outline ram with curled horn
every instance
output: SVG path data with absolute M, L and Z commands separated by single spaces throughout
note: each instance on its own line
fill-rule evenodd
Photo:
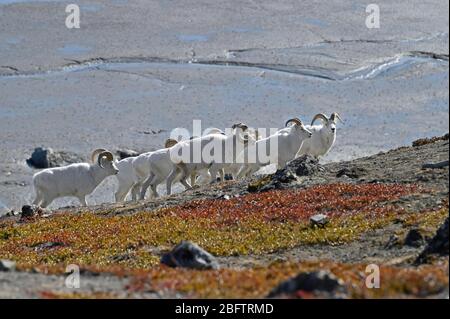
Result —
M 247 131 L 249 127 L 247 127 L 249 126 L 241 122 L 240 122 L 238 123 L 233 124 L 232 128 L 233 130 L 237 128 L 241 128 L 242 130 L 243 131 Z
M 312 134 L 303 124 L 299 118 L 292 118 L 285 122 L 285 128 L 281 129 L 269 136 L 258 140 L 246 150 L 240 153 L 238 157 L 238 163 L 243 163 L 238 173 L 238 178 L 248 177 L 257 172 L 261 167 L 272 164 L 276 165 L 278 169 L 284 168 L 288 162 L 295 158 L 295 156 L 304 142 L 310 138 Z M 252 163 L 247 158 L 256 159 Z
M 299 126 L 303 125 L 303 124 L 299 118 L 291 118 L 293 119 L 289 119 L 287 122 L 286 120 L 285 127 L 288 127 L 290 123 L 293 123 L 297 125 L 301 125 Z
M 98 164 L 101 168 L 105 168 L 104 164 L 104 160 L 108 161 L 109 162 L 113 162 L 114 160 L 113 154 L 111 152 L 107 151 L 102 151 L 104 152 L 99 153 L 97 158 L 97 162 Z
M 112 175 L 116 175 L 119 171 L 113 159 L 112 153 L 104 149 L 97 149 L 92 154 L 90 159 L 96 162 L 90 163 L 77 163 L 61 167 L 51 168 L 40 171 L 33 176 L 33 183 L 36 195 L 33 204 L 42 207 L 46 207 L 52 203 L 56 198 L 65 197 L 76 197 L 82 205 L 86 206 L 86 196 L 92 193 L 105 178 Z
M 316 114 L 313 118 L 310 125 L 306 126 L 312 133 L 312 138 L 308 140 L 304 143 L 296 156 L 297 157 L 304 155 L 309 155 L 317 158 L 321 157 L 325 155 L 330 151 L 336 140 L 336 133 L 337 129 L 336 125 L 338 120 L 343 123 L 343 122 L 339 114 L 334 111 L 329 118 L 325 114 L 321 113 Z M 321 120 L 320 123 L 315 123 L 319 120 Z
M 193 140 L 184 142 L 174 146 L 171 155 L 171 159 L 175 166 L 166 181 L 166 190 L 167 194 L 171 194 L 172 184 L 175 177 L 181 176 L 180 180 L 187 189 L 193 187 L 185 182 L 187 177 L 191 177 L 191 185 L 195 180 L 195 176 L 200 172 L 205 171 L 209 171 L 210 179 L 210 183 L 217 182 L 217 176 L 224 181 L 225 170 L 236 163 L 236 157 L 238 153 L 256 141 L 252 134 L 249 131 L 249 126 L 241 122 L 231 125 L 232 130 L 231 134 L 215 134 L 205 135 Z M 202 157 L 199 162 L 194 162 L 189 158 L 181 154 L 191 154 L 193 149 L 197 149 L 201 150 Z
M 100 153 L 108 151 L 106 149 L 100 148 L 95 150 L 94 150 L 91 155 L 91 162 L 93 163 L 97 163 L 97 157 Z

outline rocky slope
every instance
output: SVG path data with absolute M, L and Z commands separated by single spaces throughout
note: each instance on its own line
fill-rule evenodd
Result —
M 67 208 L 52 212 L 49 216 L 20 220 L 20 216 L 3 217 L 0 221 L 0 258 L 16 261 L 16 270 L 0 271 L 1 297 L 93 298 L 228 297 L 234 298 L 270 296 L 304 298 L 327 297 L 361 298 L 406 297 L 448 297 L 448 214 L 449 142 L 448 135 L 439 138 L 417 141 L 410 147 L 404 147 L 351 161 L 320 165 L 310 158 L 298 159 L 277 174 L 236 182 L 230 181 L 188 191 L 168 197 L 137 203 L 111 204 L 85 208 Z M 198 270 L 168 267 L 160 263 L 161 257 L 181 240 L 190 240 L 211 253 L 221 269 Z M 64 270 L 68 264 L 77 264 L 81 270 L 81 287 L 75 291 L 64 286 Z M 373 264 L 381 268 L 381 288 L 371 290 L 364 285 L 367 275 L 367 266 Z M 322 226 L 311 225 L 310 218 L 320 213 L 327 219 Z M 436 232 L 447 218 L 447 229 L 443 225 L 434 239 Z

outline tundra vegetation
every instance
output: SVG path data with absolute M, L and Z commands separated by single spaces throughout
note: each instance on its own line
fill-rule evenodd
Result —
M 100 273 L 129 279 L 121 291 L 63 292 L 49 289 L 37 291 L 41 298 L 115 298 L 153 291 L 164 297 L 243 298 L 264 297 L 278 284 L 303 272 L 325 270 L 342 279 L 350 298 L 399 297 L 433 297 L 448 291 L 448 256 L 437 256 L 427 263 L 416 265 L 414 261 L 448 215 L 448 168 L 423 169 L 418 160 L 424 158 L 432 162 L 448 158 L 448 138 L 411 147 L 406 147 L 352 162 L 327 164 L 316 175 L 303 177 L 283 188 L 259 192 L 247 192 L 249 182 L 264 182 L 264 179 L 222 182 L 156 200 L 126 204 L 122 203 L 60 210 L 47 217 L 39 217 L 22 220 L 12 217 L 0 219 L 0 259 L 15 260 L 18 271 L 62 275 L 68 263 L 79 265 L 85 274 Z M 199 270 L 171 268 L 160 263 L 161 256 L 184 239 L 194 242 L 215 256 L 221 265 L 220 270 Z M 373 263 L 380 265 L 381 286 L 378 290 L 365 287 L 366 266 Z M 425 242 L 418 247 L 408 246 L 406 239 L 413 228 L 421 234 Z M 342 176 L 336 172 L 352 165 L 365 167 L 360 176 Z M 330 221 L 323 227 L 313 227 L 309 219 L 316 214 L 325 214 Z M 289 297 L 313 298 L 314 294 L 299 291 Z

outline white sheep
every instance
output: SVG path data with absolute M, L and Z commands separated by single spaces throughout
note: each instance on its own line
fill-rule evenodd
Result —
M 172 171 L 167 178 L 166 182 L 167 194 L 171 194 L 171 186 L 175 178 L 179 178 L 182 182 L 186 189 L 190 189 L 192 185 L 190 185 L 185 181 L 187 177 L 195 175 L 199 172 L 209 170 L 210 176 L 210 182 L 215 182 L 218 173 L 223 180 L 224 174 L 223 169 L 226 165 L 233 164 L 235 158 L 236 150 L 243 150 L 251 138 L 247 134 L 243 136 L 242 131 L 248 130 L 248 126 L 242 123 L 233 125 L 233 134 L 229 135 L 221 134 L 210 134 L 187 141 L 182 141 L 170 149 L 170 156 L 171 160 L 174 165 Z
M 92 157 L 93 163 L 78 163 L 60 167 L 44 169 L 33 176 L 33 183 L 36 194 L 36 198 L 33 203 L 44 208 L 51 204 L 54 199 L 62 197 L 77 197 L 83 206 L 87 206 L 86 196 L 92 193 L 103 180 L 108 176 L 117 174 L 119 171 L 114 162 L 112 153 L 103 149 L 98 149 L 93 152 Z
M 325 155 L 329 152 L 335 142 L 336 138 L 336 125 L 338 120 L 342 121 L 338 113 L 332 113 L 328 119 L 326 115 L 320 113 L 315 115 L 310 125 L 305 127 L 313 133 L 311 139 L 305 140 L 302 146 L 296 156 L 297 157 L 307 154 L 313 156 L 317 158 Z M 314 125 L 314 122 L 319 119 L 323 121 L 322 125 Z
M 286 127 L 267 137 L 259 140 L 253 145 L 249 146 L 246 150 L 242 151 L 238 158 L 238 162 L 244 163 L 238 173 L 238 178 L 249 176 L 257 171 L 263 166 L 271 164 L 276 164 L 278 169 L 285 167 L 288 162 L 294 159 L 305 140 L 311 138 L 312 134 L 303 124 L 298 118 L 294 118 L 287 121 L 285 125 Z M 244 159 L 249 155 L 253 156 L 254 163 L 249 163 L 249 159 Z M 265 158 L 260 158 L 263 153 Z M 290 122 L 294 125 L 289 126 Z
M 152 154 L 163 151 L 165 149 L 151 152 L 147 152 L 135 157 L 126 158 L 118 162 L 117 165 L 119 172 L 116 176 L 118 181 L 118 188 L 115 194 L 115 198 L 116 202 L 123 202 L 131 189 L 132 201 L 137 201 L 143 183 L 150 174 L 150 160 Z M 167 139 L 164 146 L 166 149 L 176 144 L 178 142 L 172 139 Z
M 229 175 L 235 180 L 240 169 L 243 163 L 237 163 L 237 158 L 239 154 L 260 139 L 260 136 L 258 130 L 249 128 L 246 124 L 239 123 L 232 125 L 234 142 L 233 143 L 233 149 L 229 149 L 228 159 L 231 159 L 222 163 L 213 163 L 209 170 L 212 176 L 218 172 L 222 176 L 220 176 L 224 181 L 224 175 Z M 245 134 L 243 135 L 245 140 L 239 138 L 237 137 L 241 135 L 236 135 L 236 129 L 241 129 Z M 243 141 L 243 145 L 239 145 L 240 140 Z

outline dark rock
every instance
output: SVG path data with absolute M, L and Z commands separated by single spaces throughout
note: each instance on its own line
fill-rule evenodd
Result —
M 140 155 L 141 153 L 138 152 L 133 150 L 125 149 L 120 149 L 122 150 L 117 150 L 117 152 L 116 152 L 120 160 L 131 157 L 135 157 Z
M 58 247 L 60 247 L 64 246 L 64 244 L 60 242 L 46 242 L 38 244 L 32 246 L 35 250 L 36 251 L 41 251 Z
M 35 148 L 30 158 L 26 161 L 29 166 L 39 169 L 64 166 L 69 164 L 81 162 L 84 160 L 75 153 L 63 151 L 55 151 L 50 148 L 43 148 L 39 147 Z
M 311 226 L 315 227 L 319 227 L 321 228 L 325 227 L 325 225 L 329 223 L 329 219 L 327 215 L 321 214 L 317 214 L 315 215 L 310 217 L 310 220 Z
M 296 182 L 298 179 L 298 177 L 307 176 L 311 176 L 325 169 L 319 164 L 318 159 L 308 155 L 304 155 L 290 162 L 285 168 L 278 170 L 275 174 L 271 175 L 270 180 L 264 179 L 255 183 L 251 184 L 248 189 L 250 192 L 263 191 L 267 191 L 275 189 L 284 189 L 289 187 L 289 184 Z
M 436 235 L 434 236 L 416 260 L 416 264 L 426 263 L 432 255 L 445 256 L 449 256 L 449 218 L 447 218 L 437 231 Z
M 16 263 L 14 261 L 3 259 L 1 259 L 0 262 L 0 272 L 3 272 L 14 271 L 16 267 Z
M 282 170 L 277 170 L 275 174 L 273 175 L 272 180 L 276 182 L 285 184 L 286 183 L 290 183 L 297 180 L 297 179 L 294 173 L 289 169 L 280 169 Z
M 289 167 L 295 168 L 295 174 L 298 176 L 311 176 L 317 173 L 318 172 L 323 171 L 323 167 L 319 164 L 319 160 L 316 158 L 308 155 L 304 155 L 290 162 L 288 166 Z
M 346 176 L 353 179 L 359 178 L 365 175 L 367 171 L 363 168 L 359 167 L 353 167 L 349 168 L 347 167 L 342 169 L 337 172 L 336 177 L 341 178 L 339 177 Z
M 225 174 L 224 176 L 224 180 L 227 181 L 233 180 L 233 176 L 230 174 Z
M 426 168 L 433 169 L 439 169 L 444 168 L 449 166 L 449 160 L 445 160 L 447 161 L 444 161 L 436 163 L 426 163 L 422 165 L 422 169 L 428 169 Z
M 413 229 L 411 229 L 406 236 L 404 241 L 404 245 L 414 247 L 419 247 L 425 244 L 425 239 L 420 230 L 415 228 Z
M 267 297 L 271 298 L 296 295 L 294 296 L 298 296 L 298 292 L 308 292 L 325 297 L 345 297 L 346 289 L 342 280 L 333 275 L 333 274 L 326 271 L 318 271 L 316 272 L 309 272 L 301 273 L 295 277 L 283 282 L 271 291 Z
M 174 247 L 172 251 L 163 255 L 161 259 L 161 263 L 171 267 L 178 267 L 196 269 L 218 269 L 219 265 L 215 257 L 194 243 L 187 241 L 183 241 L 175 247 Z
M 21 219 L 26 219 L 43 216 L 46 212 L 44 209 L 35 205 L 25 205 L 22 207 L 21 214 Z

